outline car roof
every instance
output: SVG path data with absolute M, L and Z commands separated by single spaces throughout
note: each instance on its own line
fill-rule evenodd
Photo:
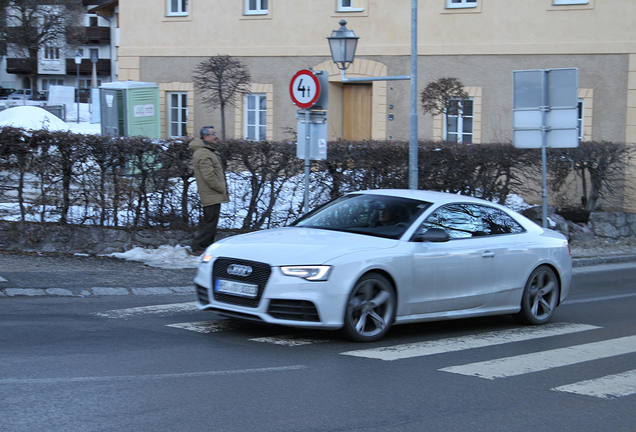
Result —
M 454 203 L 460 202 L 482 204 L 497 205 L 497 204 L 478 198 L 458 194 L 454 194 L 434 191 L 422 190 L 398 189 L 380 189 L 376 190 L 370 190 L 351 192 L 351 194 L 369 194 L 390 196 L 415 199 L 429 202 L 437 204 Z

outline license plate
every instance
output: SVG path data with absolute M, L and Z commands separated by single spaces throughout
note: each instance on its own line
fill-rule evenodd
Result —
M 258 292 L 258 286 L 254 284 L 250 284 L 239 282 L 220 279 L 217 279 L 215 283 L 215 291 L 221 293 L 238 296 L 253 298 L 257 296 Z

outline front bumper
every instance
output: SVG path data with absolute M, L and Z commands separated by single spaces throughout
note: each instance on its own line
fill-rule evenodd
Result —
M 261 321 L 267 323 L 306 328 L 338 329 L 343 326 L 344 312 L 348 291 L 338 281 L 337 274 L 332 274 L 329 280 L 312 282 L 296 277 L 285 276 L 278 267 L 270 267 L 266 264 L 219 258 L 200 265 L 194 281 L 197 289 L 197 307 L 202 310 L 211 310 L 223 315 L 241 319 Z M 259 286 L 257 296 L 253 298 L 219 293 L 214 290 L 214 282 L 221 274 L 224 280 L 230 278 L 238 282 L 250 282 Z M 229 262 L 249 266 L 254 269 L 254 277 L 230 276 L 224 271 Z

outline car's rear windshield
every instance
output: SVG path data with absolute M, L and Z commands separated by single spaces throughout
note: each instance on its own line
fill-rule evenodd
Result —
M 424 210 L 429 207 L 431 203 L 414 199 L 383 195 L 367 194 L 350 194 L 334 200 L 310 212 L 294 222 L 292 226 L 326 229 L 338 231 L 350 232 L 394 239 L 400 238 Z

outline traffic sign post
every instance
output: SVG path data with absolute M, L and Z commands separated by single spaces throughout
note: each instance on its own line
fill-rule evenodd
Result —
M 547 161 L 546 148 L 569 148 L 578 147 L 579 142 L 578 119 L 578 68 L 561 68 L 559 69 L 524 70 L 513 72 L 513 145 L 518 148 L 541 148 L 542 154 L 542 193 L 543 205 L 542 226 L 547 229 Z
M 290 84 L 290 94 L 293 102 L 301 109 L 307 109 L 312 107 L 319 98 L 321 89 L 319 80 L 311 70 L 300 70 L 293 77 Z
M 298 124 L 298 132 L 297 155 L 304 159 L 305 173 L 304 208 L 304 212 L 308 213 L 310 165 L 310 160 L 326 159 L 327 137 L 326 112 L 317 110 L 326 110 L 328 106 L 328 75 L 322 71 L 313 71 L 304 69 L 297 72 L 293 77 L 290 83 L 290 95 L 294 104 L 302 109 L 297 112 Z M 300 137 L 304 137 L 304 151 L 301 151 Z M 312 140 L 312 133 L 316 139 Z M 321 92 L 324 86 L 325 92 Z M 317 144 L 312 147 L 312 143 Z

